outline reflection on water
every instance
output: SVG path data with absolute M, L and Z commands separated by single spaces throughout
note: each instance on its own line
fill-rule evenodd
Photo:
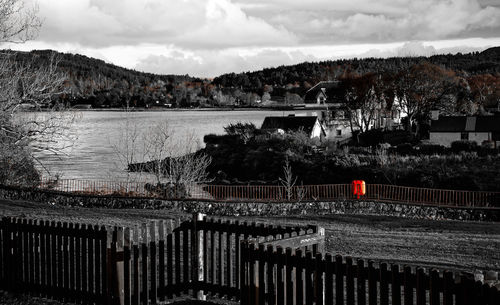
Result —
M 71 126 L 71 132 L 78 138 L 71 148 L 66 151 L 66 155 L 56 156 L 46 153 L 38 153 L 38 157 L 52 174 L 61 173 L 61 178 L 70 179 L 108 179 L 112 180 L 123 179 L 128 175 L 125 170 L 126 164 L 117 153 L 115 147 L 120 147 L 120 151 L 124 151 L 124 138 L 127 130 L 137 129 L 138 133 L 144 133 L 152 126 L 160 122 L 166 121 L 172 131 L 173 142 L 182 141 L 192 134 L 197 140 L 200 146 L 204 145 L 203 136 L 210 133 L 220 134 L 224 132 L 223 127 L 230 123 L 243 122 L 252 122 L 259 128 L 266 116 L 274 116 L 287 115 L 295 112 L 273 111 L 175 111 L 153 112 L 134 112 L 130 113 L 107 111 L 90 111 L 81 113 L 80 118 Z M 136 160 L 141 161 L 144 144 L 140 136 L 135 146 Z M 63 145 L 68 143 L 59 143 Z

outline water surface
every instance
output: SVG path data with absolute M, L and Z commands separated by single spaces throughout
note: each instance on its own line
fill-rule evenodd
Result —
M 191 137 L 195 139 L 199 147 L 204 147 L 203 136 L 211 133 L 220 134 L 224 133 L 223 127 L 231 123 L 244 122 L 254 123 L 259 128 L 266 116 L 285 116 L 292 113 L 305 114 L 305 111 L 294 112 L 290 111 L 261 111 L 255 110 L 233 111 L 207 111 L 178 111 L 144 112 L 89 111 L 80 113 L 77 120 L 71 127 L 71 132 L 77 139 L 67 151 L 65 155 L 57 156 L 45 153 L 38 153 L 38 157 L 49 170 L 53 174 L 59 173 L 63 179 L 108 179 L 113 180 L 125 178 L 127 174 L 125 170 L 126 164 L 120 155 L 125 151 L 125 138 L 132 138 L 124 131 L 136 129 L 140 135 L 148 132 L 151 127 L 159 123 L 167 123 L 172 135 L 171 142 L 180 143 L 185 146 L 193 145 L 192 141 L 185 141 Z M 140 161 L 148 158 L 143 154 L 144 147 L 143 136 L 139 136 L 134 149 L 136 155 L 135 160 Z

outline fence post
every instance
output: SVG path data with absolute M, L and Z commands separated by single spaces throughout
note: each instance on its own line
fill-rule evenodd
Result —
M 204 257 L 204 235 L 202 230 L 201 230 L 198 222 L 202 222 L 206 215 L 201 213 L 195 213 L 193 216 L 193 231 L 196 237 L 195 248 L 194 254 L 196 255 L 194 261 L 196 265 L 193 267 L 194 271 L 193 278 L 196 279 L 195 287 L 196 297 L 199 300 L 206 300 L 206 296 L 203 290 L 200 288 L 205 281 L 204 276 L 204 270 L 205 266 Z

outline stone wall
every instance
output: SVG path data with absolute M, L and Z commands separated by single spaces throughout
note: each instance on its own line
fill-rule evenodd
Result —
M 254 202 L 226 202 L 183 200 L 164 200 L 152 198 L 142 198 L 107 196 L 97 196 L 67 193 L 54 191 L 26 189 L 0 186 L 0 198 L 6 199 L 31 201 L 49 203 L 56 205 L 90 207 L 152 209 L 175 209 L 188 213 L 199 212 L 211 215 L 232 216 L 260 216 L 271 215 L 275 216 L 296 215 L 354 214 L 361 215 L 379 215 L 428 219 L 480 220 L 485 221 L 500 221 L 500 209 L 495 210 L 489 209 L 452 208 L 405 204 L 350 200 L 342 200 L 331 202 L 316 201 L 312 202 L 278 203 Z

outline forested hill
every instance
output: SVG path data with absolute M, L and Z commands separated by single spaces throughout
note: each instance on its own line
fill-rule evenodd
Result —
M 214 84 L 226 87 L 239 87 L 248 90 L 255 90 L 265 84 L 272 85 L 276 87 L 283 87 L 289 84 L 306 88 L 320 81 L 335 79 L 347 72 L 362 74 L 369 72 L 386 72 L 393 73 L 403 68 L 426 61 L 456 72 L 464 72 L 470 75 L 481 74 L 500 74 L 500 47 L 494 47 L 481 52 L 476 52 L 465 54 L 457 53 L 459 54 L 436 55 L 429 57 L 401 57 L 385 58 L 345 59 L 332 61 L 312 62 L 306 62 L 295 65 L 264 69 L 259 71 L 249 72 L 236 74 L 232 73 L 221 75 L 213 80 Z
M 192 89 L 198 93 L 204 86 L 209 85 L 208 81 L 184 75 L 160 75 L 132 70 L 107 63 L 101 60 L 77 54 L 60 53 L 52 50 L 36 50 L 31 52 L 5 51 L 14 54 L 17 62 L 27 63 L 32 66 L 36 66 L 48 64 L 52 60 L 57 63 L 58 70 L 67 77 L 66 85 L 66 94 L 59 96 L 57 102 L 73 106 L 79 104 L 91 104 L 94 108 L 134 106 L 139 107 L 165 106 L 166 104 L 188 102 L 188 92 Z
M 141 107 L 145 108 L 158 107 L 260 107 L 267 104 L 260 101 L 277 101 L 285 99 L 286 103 L 301 103 L 306 91 L 319 81 L 338 79 L 348 74 L 362 75 L 368 72 L 378 72 L 396 75 L 398 71 L 406 70 L 411 66 L 425 61 L 452 71 L 466 78 L 476 75 L 494 78 L 496 82 L 500 81 L 500 47 L 494 47 L 479 53 L 439 55 L 428 57 L 397 57 L 385 59 L 372 58 L 314 62 L 306 62 L 296 65 L 275 67 L 253 72 L 224 74 L 211 80 L 197 78 L 186 75 L 157 75 L 124 68 L 82 55 L 65 54 L 49 50 L 27 52 L 3 51 L 3 53 L 13 53 L 17 62 L 27 62 L 34 66 L 45 64 L 54 58 L 58 61 L 58 68 L 66 77 L 66 92 L 54 98 L 54 103 L 70 106 L 85 104 L 95 108 Z

